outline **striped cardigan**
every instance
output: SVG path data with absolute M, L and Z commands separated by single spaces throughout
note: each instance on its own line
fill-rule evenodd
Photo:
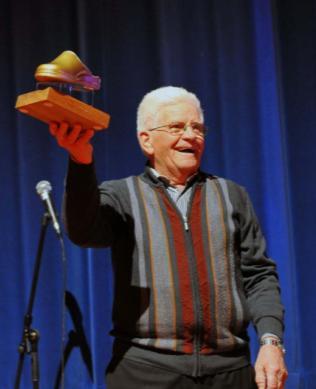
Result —
M 115 282 L 113 313 L 113 334 L 116 338 L 147 348 L 187 354 L 218 354 L 247 348 L 247 324 L 252 320 L 260 336 L 266 332 L 271 332 L 282 338 L 283 322 L 283 308 L 280 300 L 278 279 L 274 262 L 266 256 L 264 239 L 249 199 L 244 189 L 231 181 L 205 174 L 199 173 L 194 184 L 186 218 L 183 217 L 168 194 L 162 182 L 151 174 L 148 167 L 141 176 L 105 182 L 98 187 L 93 165 L 80 165 L 70 162 L 65 191 L 64 214 L 67 232 L 73 242 L 84 247 L 111 247 Z

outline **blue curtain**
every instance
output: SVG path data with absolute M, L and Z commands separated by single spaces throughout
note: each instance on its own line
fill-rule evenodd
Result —
M 144 161 L 135 137 L 135 114 L 138 103 L 147 91 L 163 85 L 183 86 L 200 96 L 210 131 L 203 163 L 203 170 L 235 180 L 248 189 L 268 241 L 269 254 L 277 261 L 286 313 L 286 360 L 290 372 L 287 388 L 316 388 L 316 344 L 313 328 L 316 319 L 314 243 L 315 215 L 316 117 L 316 45 L 316 1 L 246 0 L 202 0 L 194 2 L 182 0 L 95 0 L 85 1 L 37 0 L 13 1 L 5 0 L 1 2 L 0 21 L 0 157 L 1 161 L 0 242 L 0 330 L 0 388 L 12 388 L 18 359 L 17 347 L 20 342 L 39 236 L 43 207 L 34 189 L 37 182 L 45 178 L 53 184 L 53 195 L 57 209 L 61 208 L 63 185 L 68 156 L 56 146 L 45 125 L 16 111 L 14 107 L 17 96 L 35 89 L 33 75 L 37 64 L 48 62 L 67 49 L 75 51 L 92 70 L 102 77 L 102 90 L 95 95 L 95 106 L 111 114 L 111 128 L 97 134 L 94 142 L 98 176 L 100 180 L 124 177 L 142 172 Z M 40 331 L 39 351 L 42 388 L 52 388 L 57 381 L 62 348 L 66 348 L 65 388 L 104 388 L 104 370 L 111 354 L 111 339 L 108 333 L 111 328 L 112 285 L 110 255 L 108 250 L 79 249 L 66 238 L 67 266 L 66 336 L 62 345 L 62 296 L 64 272 L 59 244 L 50 226 L 44 244 L 43 258 L 33 313 L 33 327 Z M 21 388 L 30 388 L 30 357 L 25 358 Z M 251 329 L 253 360 L 257 350 L 255 334 Z

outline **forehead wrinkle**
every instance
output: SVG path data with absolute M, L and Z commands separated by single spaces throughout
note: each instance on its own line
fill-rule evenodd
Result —
M 198 120 L 202 122 L 202 114 L 196 106 L 192 104 L 179 102 L 171 104 L 166 104 L 163 109 L 161 109 L 154 115 L 152 123 L 153 127 L 161 125 L 168 124 L 172 122 L 183 122 L 185 123 L 189 121 L 196 121 L 198 116 Z

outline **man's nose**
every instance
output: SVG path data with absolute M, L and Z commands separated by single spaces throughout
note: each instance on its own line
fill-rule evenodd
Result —
M 187 124 L 189 125 L 186 125 L 183 133 L 182 138 L 187 139 L 192 139 L 196 138 L 196 135 L 191 126 L 191 125 Z

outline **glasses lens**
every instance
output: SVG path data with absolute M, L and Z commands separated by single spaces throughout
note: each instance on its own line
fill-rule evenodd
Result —
M 169 132 L 175 135 L 182 134 L 184 132 L 185 124 L 184 122 L 173 122 L 168 125 Z
M 193 122 L 192 121 L 191 126 L 192 130 L 198 135 L 201 136 L 205 136 L 207 131 L 206 127 L 203 123 Z

